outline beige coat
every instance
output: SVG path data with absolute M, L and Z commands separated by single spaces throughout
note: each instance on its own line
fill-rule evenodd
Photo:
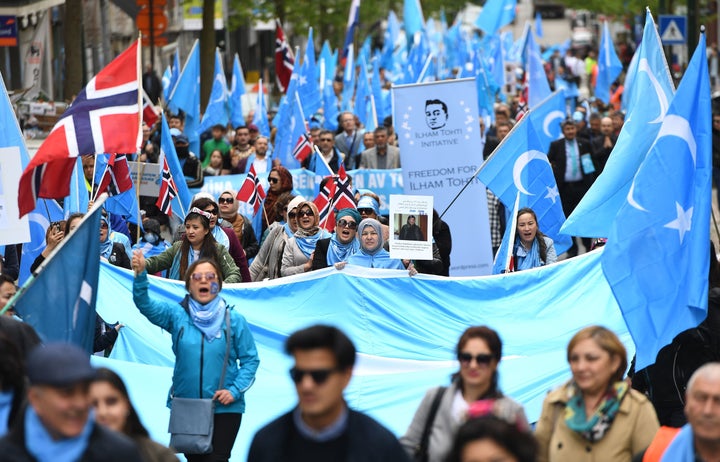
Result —
M 550 392 L 544 401 L 541 415 L 536 427 L 535 435 L 539 443 L 540 449 L 538 462 L 630 462 L 633 456 L 647 448 L 653 439 L 659 425 L 653 406 L 643 394 L 631 389 L 623 400 L 609 431 L 599 441 L 592 443 L 567 427 L 564 418 L 564 411 L 568 398 L 567 385 Z

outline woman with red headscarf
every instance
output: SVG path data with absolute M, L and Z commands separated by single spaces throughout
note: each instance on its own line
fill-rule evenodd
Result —
M 268 175 L 269 186 L 267 196 L 264 202 L 263 209 L 263 223 L 262 230 L 265 231 L 269 225 L 276 221 L 276 215 L 274 212 L 274 205 L 278 198 L 283 193 L 293 191 L 293 181 L 291 173 L 284 166 L 274 166 Z

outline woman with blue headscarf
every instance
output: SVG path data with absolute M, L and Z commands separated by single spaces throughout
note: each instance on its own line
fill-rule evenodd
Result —
M 547 265 L 557 262 L 557 257 L 553 240 L 542 233 L 538 227 L 536 213 L 530 208 L 522 208 L 518 212 L 515 243 L 513 247 L 513 254 L 515 258 L 515 266 L 518 271 Z
M 298 228 L 291 239 L 287 241 L 283 254 L 281 269 L 281 275 L 283 277 L 306 272 L 311 270 L 313 254 L 318 240 L 331 236 L 326 230 L 319 228 L 319 214 L 316 205 L 310 201 L 304 201 L 299 204 L 297 208 L 297 214 Z
M 356 238 L 358 225 L 361 220 L 360 214 L 355 208 L 346 208 L 338 211 L 335 216 L 336 222 L 335 233 L 329 238 L 322 239 L 318 240 L 316 246 L 312 263 L 312 270 L 322 269 L 341 262 L 346 262 L 348 258 L 359 250 L 360 245 Z
M 348 258 L 347 262 L 348 264 L 372 268 L 395 269 L 408 269 L 411 276 L 418 273 L 410 260 L 403 260 L 391 258 L 388 251 L 383 248 L 383 238 L 381 224 L 377 220 L 370 218 L 366 218 L 361 221 L 358 227 L 358 233 L 360 244 L 360 248 L 358 252 Z M 341 266 L 336 269 L 342 269 L 342 264 Z
M 100 231 L 100 253 L 102 257 L 108 260 L 112 265 L 130 269 L 130 259 L 127 254 L 123 245 L 110 239 L 111 230 L 109 221 L 107 216 L 104 212 L 101 216 Z

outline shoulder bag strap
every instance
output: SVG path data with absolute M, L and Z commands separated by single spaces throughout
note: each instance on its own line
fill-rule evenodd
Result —
M 218 389 L 222 389 L 224 383 L 229 356 L 231 341 L 231 326 L 230 309 L 226 308 L 225 316 L 226 324 L 226 344 L 225 355 L 220 379 Z
M 425 424 L 418 449 L 416 460 L 423 462 L 428 461 L 428 456 L 429 440 L 433 424 L 437 414 L 442 398 L 447 387 L 440 387 L 437 391 L 432 402 Z

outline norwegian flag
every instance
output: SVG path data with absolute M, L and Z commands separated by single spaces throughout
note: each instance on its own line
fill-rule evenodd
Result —
M 336 187 L 334 181 L 328 181 L 319 192 L 318 196 L 313 201 L 317 207 L 319 212 L 319 227 L 327 230 L 331 232 L 334 230 L 335 224 L 333 204 L 331 198 L 334 198 Z
M 163 213 L 169 216 L 172 216 L 172 209 L 171 204 L 173 200 L 177 195 L 177 187 L 170 171 L 168 162 L 164 152 L 161 152 L 162 174 L 162 179 L 156 205 Z
M 303 162 L 313 151 L 313 145 L 309 137 L 306 133 L 303 133 L 298 139 L 296 144 L 293 150 L 293 155 L 299 162 Z
M 143 109 L 142 107 L 143 120 L 147 125 L 149 127 L 153 127 L 160 118 L 160 114 L 156 107 L 152 103 L 152 102 L 146 92 L 142 89 L 143 95 Z
M 236 197 L 240 202 L 244 202 L 253 207 L 254 212 L 253 216 L 257 214 L 266 196 L 266 194 L 257 176 L 253 165 L 252 164 L 244 182 Z
M 78 95 L 70 107 L 65 111 L 26 168 L 21 177 L 18 198 L 20 217 L 33 211 L 38 198 L 60 199 L 69 195 L 71 175 L 78 156 L 105 153 L 136 153 L 141 143 L 139 90 L 140 86 L 139 48 L 140 44 L 138 40 L 97 74 Z
M 354 197 L 350 183 L 350 179 L 347 175 L 345 170 L 344 163 L 339 166 L 338 174 L 334 179 L 336 188 L 333 198 L 334 209 L 339 210 L 347 208 L 356 208 Z
M 280 21 L 276 19 L 276 38 L 275 61 L 276 79 L 281 92 L 286 93 L 291 78 L 294 65 L 294 55 L 288 44 L 283 30 Z
M 96 197 L 103 193 L 107 193 L 110 196 L 115 196 L 131 189 L 133 185 L 128 164 L 127 157 L 123 154 L 111 154 L 100 182 L 97 190 Z

